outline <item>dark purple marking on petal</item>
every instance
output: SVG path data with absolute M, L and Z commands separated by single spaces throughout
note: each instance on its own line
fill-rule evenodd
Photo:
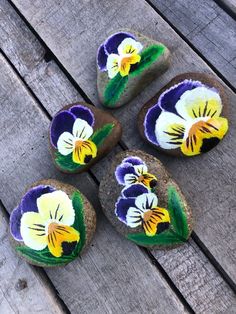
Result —
M 126 183 L 125 182 L 124 179 L 125 175 L 130 173 L 136 175 L 135 171 L 132 165 L 128 163 L 123 163 L 117 167 L 115 171 L 115 175 L 118 182 L 118 183 L 122 185 Z
M 21 212 L 22 214 L 26 212 L 38 212 L 37 204 L 36 202 L 39 197 L 44 194 L 53 192 L 56 189 L 51 186 L 47 185 L 40 185 L 30 189 L 23 197 L 21 201 Z
M 119 32 L 112 35 L 105 41 L 104 46 L 105 51 L 108 55 L 112 53 L 118 54 L 118 47 L 122 41 L 126 38 L 130 38 L 135 39 L 134 35 L 130 34 L 132 33 L 123 32 Z
M 133 165 L 143 165 L 145 164 L 142 160 L 141 158 L 134 156 L 130 156 L 126 158 L 121 162 L 124 163 L 129 163 Z
M 57 143 L 59 138 L 61 134 L 67 131 L 67 132 L 72 133 L 73 125 L 76 118 L 73 113 L 70 112 L 65 110 L 58 113 L 53 119 L 51 123 L 50 130 L 50 137 L 51 143 L 56 149 L 57 147 Z
M 155 130 L 156 122 L 158 118 L 162 111 L 158 104 L 149 109 L 146 114 L 144 121 L 144 132 L 147 139 L 151 142 L 156 145 L 159 145 L 157 139 L 156 140 Z
M 10 230 L 11 234 L 15 240 L 20 241 L 22 241 L 23 240 L 20 232 L 20 226 L 22 214 L 21 211 L 21 206 L 17 206 L 12 212 L 10 216 Z
M 127 212 L 130 207 L 136 207 L 135 204 L 135 198 L 131 198 L 125 199 L 120 197 L 117 202 L 115 206 L 116 206 L 115 211 L 116 216 L 123 222 L 126 223 L 126 218 Z
M 80 104 L 74 106 L 69 109 L 76 118 L 79 118 L 84 120 L 87 121 L 90 126 L 93 126 L 94 124 L 94 115 L 92 111 L 88 108 L 82 105 L 78 105 Z
M 149 191 L 143 184 L 133 184 L 127 188 L 124 188 L 122 191 L 122 195 L 126 198 L 135 198 L 140 195 L 146 193 L 150 192 Z
M 206 86 L 199 81 L 195 81 L 186 79 L 185 80 L 173 86 L 161 94 L 158 100 L 158 104 L 163 110 L 177 114 L 178 114 L 175 108 L 175 106 L 177 102 L 183 94 L 184 93 L 189 90 L 192 90 L 196 88 L 202 86 Z
M 107 58 L 108 56 L 104 48 L 104 44 L 103 44 L 98 48 L 97 57 L 97 64 L 99 68 L 101 71 L 105 71 L 107 70 L 106 68 Z

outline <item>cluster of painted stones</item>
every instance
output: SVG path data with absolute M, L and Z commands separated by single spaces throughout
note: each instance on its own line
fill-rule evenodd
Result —
M 180 245 L 187 241 L 192 231 L 192 217 L 191 210 L 177 184 L 171 177 L 158 159 L 141 151 L 124 151 L 116 156 L 100 184 L 99 196 L 104 213 L 115 228 L 128 239 L 141 246 L 155 248 L 168 248 Z M 138 127 L 141 135 L 146 141 L 159 150 L 175 156 L 195 156 L 209 151 L 221 141 L 228 131 L 227 108 L 227 99 L 223 87 L 213 76 L 201 73 L 184 73 L 174 78 L 143 106 L 138 115 Z M 10 230 L 13 245 L 18 254 L 32 264 L 45 267 L 65 265 L 79 256 L 90 243 L 96 227 L 96 215 L 92 206 L 85 196 L 74 187 L 54 180 L 44 180 L 35 183 L 26 191 L 17 207 L 13 211 L 10 217 Z M 105 107 L 116 108 L 124 105 L 141 92 L 149 83 L 167 70 L 169 66 L 170 52 L 165 45 L 135 32 L 128 30 L 117 32 L 108 37 L 98 48 L 97 59 L 97 83 L 99 99 Z M 110 114 L 86 103 L 81 102 L 65 106 L 53 117 L 49 130 L 49 140 L 53 162 L 60 171 L 73 174 L 87 170 L 100 159 L 110 152 L 120 139 L 122 131 L 121 124 Z

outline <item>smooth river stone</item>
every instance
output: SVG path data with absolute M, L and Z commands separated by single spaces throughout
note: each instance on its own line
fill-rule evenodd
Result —
M 97 53 L 97 83 L 99 99 L 104 106 L 111 108 L 119 107 L 127 103 L 140 93 L 152 81 L 168 69 L 170 61 L 170 53 L 167 47 L 163 44 L 131 30 L 121 30 L 110 35 L 100 46 Z
M 185 243 L 191 234 L 192 228 L 192 217 L 191 210 L 186 201 L 178 185 L 171 177 L 160 161 L 151 155 L 138 150 L 121 152 L 116 155 L 109 170 L 100 183 L 99 196 L 102 207 L 105 214 L 116 230 L 130 240 L 141 246 L 152 248 L 171 248 Z
M 165 86 L 149 101 L 142 108 L 138 116 L 138 126 L 141 136 L 157 149 L 172 155 L 179 156 L 195 156 L 209 151 L 217 145 L 221 141 L 228 131 L 228 124 L 227 115 L 228 99 L 226 95 L 222 84 L 211 75 L 202 73 L 185 73 L 175 77 Z
M 86 170 L 111 151 L 121 138 L 122 130 L 120 122 L 110 114 L 93 106 L 86 103 L 76 103 L 64 107 L 54 116 L 49 129 L 49 139 L 51 150 L 51 152 L 54 163 L 59 170 L 66 173 L 78 173 Z
M 20 202 L 10 215 L 10 232 L 13 246 L 19 255 L 31 264 L 44 267 L 51 267 L 64 265 L 69 263 L 78 257 L 88 246 L 96 229 L 96 214 L 91 204 L 83 194 L 73 186 L 51 179 L 35 182 L 23 196 Z

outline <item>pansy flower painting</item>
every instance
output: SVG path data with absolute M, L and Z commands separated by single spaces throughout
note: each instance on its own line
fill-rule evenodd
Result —
M 185 79 L 166 89 L 159 97 L 157 103 L 152 106 L 147 110 L 143 123 L 144 135 L 147 140 L 157 147 L 169 153 L 178 154 L 185 156 L 195 156 L 207 152 L 217 145 L 224 137 L 228 130 L 228 122 L 227 118 L 223 116 L 223 102 L 219 90 L 215 87 L 209 85 L 198 80 L 190 79 Z
M 101 101 L 106 107 L 117 107 L 122 105 L 129 100 L 126 98 L 132 98 L 137 94 L 137 90 L 145 85 L 149 81 L 152 76 L 154 77 L 164 71 L 168 66 L 168 60 L 169 54 L 168 50 L 164 45 L 141 35 L 131 32 L 121 31 L 109 36 L 103 44 L 99 47 L 97 55 L 98 77 L 98 90 Z M 136 94 L 134 92 L 136 89 Z
M 40 184 L 30 189 L 23 197 L 18 207 L 14 209 L 10 217 L 10 230 L 16 244 L 15 248 L 17 252 L 31 263 L 42 266 L 56 266 L 68 263 L 76 258 L 80 253 L 86 242 L 86 228 L 84 218 L 84 205 L 83 198 L 79 191 L 75 190 L 73 194 L 69 196 L 63 190 L 58 190 L 53 186 Z
M 95 159 L 98 158 L 100 148 L 102 147 L 105 141 L 113 131 L 115 125 L 112 121 L 104 124 L 100 127 L 95 127 L 96 122 L 93 111 L 87 106 L 79 104 L 70 106 L 66 109 L 62 110 L 57 114 L 56 114 L 51 123 L 50 130 L 50 143 L 52 148 L 53 156 L 56 165 L 61 171 L 71 173 L 83 171 L 85 167 L 87 167 L 94 162 Z
M 120 222 L 126 226 L 126 237 L 136 243 L 142 246 L 161 246 L 173 246 L 183 244 L 188 238 L 191 232 L 189 228 L 188 220 L 184 203 L 178 190 L 174 184 L 167 184 L 166 189 L 168 190 L 164 194 L 166 194 L 168 199 L 163 207 L 163 195 L 160 202 L 158 196 L 158 175 L 148 172 L 148 168 L 145 162 L 139 156 L 130 156 L 123 159 L 121 164 L 116 167 L 115 172 L 115 177 L 118 184 L 123 186 L 119 196 L 115 204 L 115 215 Z

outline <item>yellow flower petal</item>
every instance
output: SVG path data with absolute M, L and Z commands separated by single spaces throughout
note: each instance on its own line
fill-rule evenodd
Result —
M 156 185 L 157 181 L 157 179 L 155 175 L 149 173 L 145 173 L 141 175 L 137 178 L 137 183 L 141 183 L 145 185 L 147 187 L 151 189 L 152 188 Z
M 155 208 L 145 212 L 143 216 L 143 227 L 145 232 L 147 236 L 153 236 L 156 234 L 158 225 L 160 223 L 166 222 L 170 222 L 169 212 L 166 209 L 157 207 L 158 208 Z
M 140 56 L 136 54 L 133 54 L 127 57 L 122 58 L 121 60 L 120 69 L 119 68 L 121 76 L 125 76 L 128 75 L 130 70 L 131 64 L 135 64 L 139 62 L 140 62 L 141 58 Z
M 67 226 L 54 223 L 52 223 L 48 228 L 48 234 L 47 238 L 48 244 L 48 248 L 52 255 L 56 257 L 60 257 L 63 253 L 67 255 L 69 255 L 74 249 L 76 244 L 80 240 L 80 236 L 79 232 L 72 227 Z M 70 244 L 68 243 L 73 243 L 73 245 L 68 245 Z
M 89 140 L 85 140 L 87 141 L 78 141 L 75 143 L 75 147 L 72 154 L 72 158 L 73 162 L 83 165 L 86 164 L 91 161 L 91 159 L 96 157 L 97 155 L 97 148 L 95 144 L 91 141 Z
M 206 152 L 213 148 L 223 138 L 226 133 L 228 129 L 228 122 L 226 118 L 218 117 L 216 118 L 212 118 L 206 121 L 200 121 L 194 124 L 191 128 L 189 132 L 188 136 L 181 146 L 181 150 L 185 155 L 190 156 L 196 155 L 201 153 Z

